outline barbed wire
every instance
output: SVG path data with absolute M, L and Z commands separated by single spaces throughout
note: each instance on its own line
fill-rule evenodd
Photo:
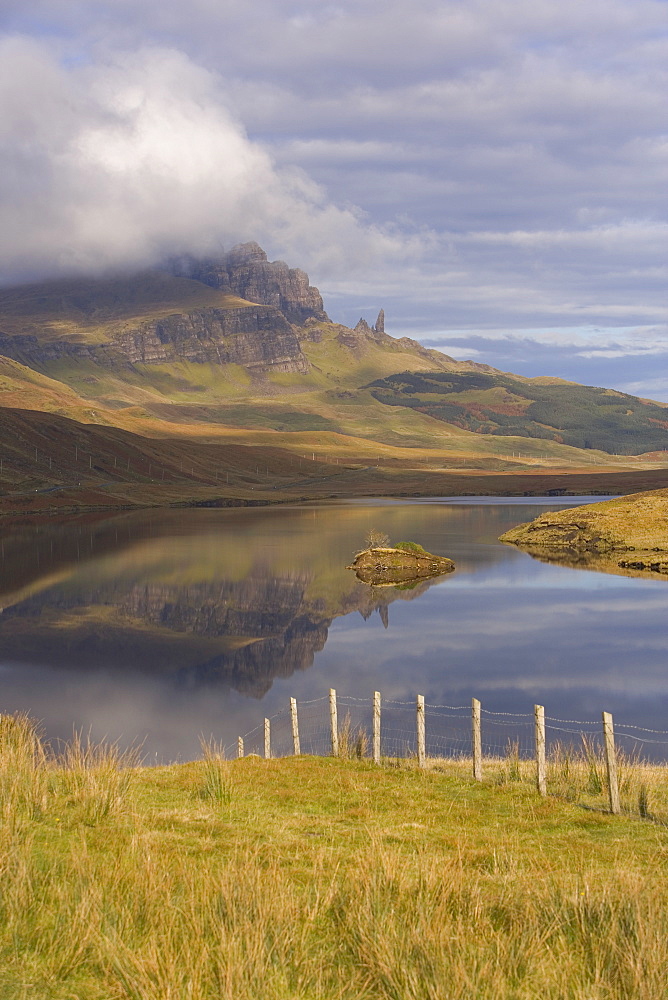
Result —
M 635 742 L 656 745 L 668 746 L 668 741 L 664 741 L 645 739 L 632 735 L 634 734 L 621 733 L 623 734 L 617 733 L 614 735 L 619 739 L 627 739 L 632 740 Z
M 522 719 L 533 719 L 533 713 L 519 713 L 497 712 L 485 709 L 481 707 L 481 714 L 492 716 L 513 718 Z

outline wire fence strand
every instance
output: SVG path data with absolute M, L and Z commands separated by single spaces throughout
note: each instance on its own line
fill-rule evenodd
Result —
M 451 705 L 426 702 L 424 709 L 425 731 L 425 751 L 428 757 L 463 758 L 472 756 L 471 705 Z M 533 713 L 493 711 L 480 707 L 482 755 L 496 758 L 511 755 L 523 760 L 530 759 L 536 753 Z M 418 754 L 416 719 L 416 700 L 381 699 L 380 732 L 381 755 L 385 757 L 412 758 Z M 342 753 L 364 757 L 372 755 L 374 700 L 371 693 L 368 698 L 346 695 L 336 695 L 338 721 L 337 734 Z M 320 697 L 297 702 L 297 720 L 300 754 L 329 755 L 332 751 L 332 740 L 329 696 Z M 582 751 L 583 746 L 599 753 L 603 745 L 602 721 L 593 719 L 564 719 L 545 715 L 545 739 L 548 750 L 563 752 L 566 746 L 571 752 Z M 621 722 L 615 725 L 616 746 L 635 758 L 641 750 L 646 760 L 652 763 L 668 762 L 668 731 Z M 269 719 L 271 757 L 283 757 L 294 753 L 293 723 L 290 708 L 286 706 Z M 265 725 L 263 721 L 242 735 L 244 754 L 265 755 Z M 225 756 L 234 757 L 239 754 L 239 741 L 222 747 Z

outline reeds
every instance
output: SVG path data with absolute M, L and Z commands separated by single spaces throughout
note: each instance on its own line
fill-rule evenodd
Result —
M 48 767 L 49 761 L 36 723 L 25 714 L 13 716 L 0 715 L 0 811 L 5 828 L 9 825 L 14 826 L 24 821 L 38 818 L 46 808 L 50 790 Z
M 135 749 L 121 752 L 116 744 L 102 742 L 97 744 L 75 732 L 72 739 L 58 753 L 45 743 L 36 723 L 26 715 L 21 714 L 14 716 L 0 716 L 0 790 L 1 812 L 5 824 L 38 819 L 49 811 L 75 808 L 79 819 L 91 826 L 106 818 L 126 811 L 131 768 L 138 766 L 140 753 Z
M 232 782 L 230 765 L 226 759 L 222 745 L 213 740 L 207 741 L 201 739 L 200 744 L 203 758 L 202 773 L 202 780 L 195 793 L 199 798 L 219 807 L 229 806 L 232 798 Z
M 338 743 L 339 749 L 339 756 L 343 759 L 362 759 L 369 756 L 370 752 L 370 740 L 365 728 L 361 724 L 354 728 L 351 721 L 350 713 L 347 712 L 339 729 Z

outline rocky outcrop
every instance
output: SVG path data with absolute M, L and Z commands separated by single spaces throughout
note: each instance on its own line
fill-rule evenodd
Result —
M 668 551 L 668 489 L 645 492 L 559 511 L 548 511 L 530 522 L 518 525 L 501 535 L 500 540 L 522 546 L 526 543 L 535 546 L 574 549 L 595 552 L 626 551 Z
M 236 309 L 211 309 L 173 315 L 161 320 L 141 324 L 137 329 L 115 337 L 115 343 L 131 363 L 162 363 L 181 359 L 201 363 L 234 363 L 249 368 L 269 369 L 285 372 L 305 373 L 310 369 L 294 330 L 278 309 L 260 306 Z
M 294 329 L 278 309 L 266 306 L 250 306 L 233 309 L 208 309 L 179 313 L 156 320 L 140 322 L 133 328 L 120 328 L 105 344 L 93 345 L 66 340 L 42 342 L 32 335 L 0 336 L 0 354 L 31 367 L 38 367 L 67 357 L 79 360 L 90 360 L 104 366 L 116 368 L 134 364 L 160 364 L 182 360 L 202 363 L 237 364 L 253 369 L 305 374 L 310 368 Z
M 8 358 L 30 367 L 35 367 L 57 361 L 64 357 L 69 357 L 81 360 L 89 360 L 100 361 L 100 351 L 98 347 L 64 340 L 44 342 L 39 340 L 36 336 L 30 334 L 9 336 L 0 332 L 0 355 Z
M 271 372 L 306 374 L 312 369 L 301 344 L 316 343 L 333 335 L 359 359 L 373 346 L 415 354 L 433 366 L 438 363 L 437 354 L 406 338 L 397 340 L 386 334 L 383 308 L 372 327 L 362 318 L 354 329 L 331 324 L 318 289 L 310 285 L 307 273 L 279 261 L 269 261 L 264 250 L 255 242 L 240 244 L 216 258 L 197 259 L 189 257 L 170 262 L 168 272 L 148 272 L 128 277 L 59 282 L 29 288 L 28 301 L 36 303 L 24 326 L 16 318 L 23 315 L 25 290 L 11 290 L 4 305 L 0 302 L 0 355 L 35 369 L 48 372 L 50 365 L 62 361 L 89 362 L 121 372 L 134 365 L 168 364 L 181 361 L 209 364 L 236 364 L 260 375 Z M 223 297 L 211 293 L 212 288 L 224 293 Z M 3 314 L 7 324 L 3 333 Z
M 358 553 L 353 563 L 349 568 L 355 570 L 358 579 L 373 586 L 389 586 L 405 584 L 450 573 L 455 570 L 455 564 L 451 559 L 431 554 L 417 546 L 403 547 L 373 547 Z
M 56 336 L 43 337 L 29 329 L 24 333 L 11 327 L 9 333 L 0 332 L 0 354 L 30 367 L 39 368 L 65 358 L 94 362 L 107 367 L 120 368 L 135 364 L 162 364 L 183 360 L 194 362 L 221 364 L 231 363 L 258 370 L 306 374 L 310 366 L 301 348 L 296 329 L 305 323 L 329 322 L 319 291 L 310 285 L 306 273 L 279 261 L 271 262 L 256 242 L 237 246 L 219 258 L 183 259 L 171 265 L 172 277 L 163 275 L 165 302 L 179 296 L 169 284 L 176 277 L 186 277 L 247 301 L 249 305 L 230 308 L 190 307 L 186 296 L 182 310 L 175 304 L 174 312 L 158 319 L 138 317 L 113 321 L 107 285 L 100 281 L 99 294 L 104 306 L 104 332 L 97 344 L 76 334 L 60 339 Z M 82 332 L 96 315 L 96 284 L 91 280 L 86 287 L 87 310 L 81 311 Z M 147 312 L 159 312 L 163 286 L 153 281 L 158 293 Z M 65 286 L 69 322 L 75 299 L 71 294 L 70 283 Z M 57 317 L 61 301 L 56 293 L 54 298 Z
M 390 339 L 385 333 L 384 324 L 384 310 L 380 309 L 375 325 L 372 328 L 365 319 L 361 317 L 354 328 L 354 332 L 367 338 L 371 338 L 381 342 Z
M 266 253 L 256 242 L 249 242 L 235 247 L 222 257 L 188 261 L 181 272 L 212 287 L 220 289 L 252 302 L 274 307 L 279 310 L 290 323 L 301 326 L 309 317 L 328 322 L 319 290 L 309 284 L 308 276 L 303 270 L 290 268 L 284 261 L 269 261 Z

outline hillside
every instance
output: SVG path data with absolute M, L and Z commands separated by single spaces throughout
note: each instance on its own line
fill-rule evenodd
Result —
M 563 443 L 579 449 L 596 449 L 615 454 L 635 454 L 664 449 L 668 441 L 668 411 L 665 406 L 614 390 L 599 388 L 545 378 L 527 379 L 498 372 L 484 373 L 418 373 L 406 371 L 371 383 L 368 387 L 377 400 L 389 406 L 410 407 L 444 422 L 479 434 L 510 435 Z
M 0 403 L 7 446 L 0 471 L 0 489 L 13 494 L 66 485 L 122 486 L 110 504 L 146 502 L 156 480 L 173 484 L 183 500 L 211 498 L 200 487 L 220 486 L 223 472 L 228 497 L 247 497 L 265 489 L 311 496 L 308 486 L 318 479 L 317 495 L 328 495 L 326 480 L 336 478 L 329 492 L 421 492 L 437 489 L 444 473 L 573 472 L 601 465 L 620 475 L 665 466 L 666 408 L 628 395 L 546 379 L 522 379 L 473 362 L 459 362 L 407 338 L 394 339 L 385 332 L 382 309 L 373 327 L 362 319 L 353 330 L 331 321 L 305 272 L 269 260 L 257 244 L 244 244 L 214 260 L 173 260 L 164 271 L 43 283 L 0 291 Z M 44 433 L 34 411 L 50 413 L 88 427 L 87 432 L 49 418 L 60 439 L 49 437 L 59 456 L 32 437 Z M 236 479 L 219 449 L 247 448 Z M 88 467 L 83 469 L 75 436 L 107 435 L 88 448 Z M 111 429 L 124 432 L 134 460 L 116 453 L 119 439 L 110 444 Z M 31 433 L 13 433 L 18 409 Z

